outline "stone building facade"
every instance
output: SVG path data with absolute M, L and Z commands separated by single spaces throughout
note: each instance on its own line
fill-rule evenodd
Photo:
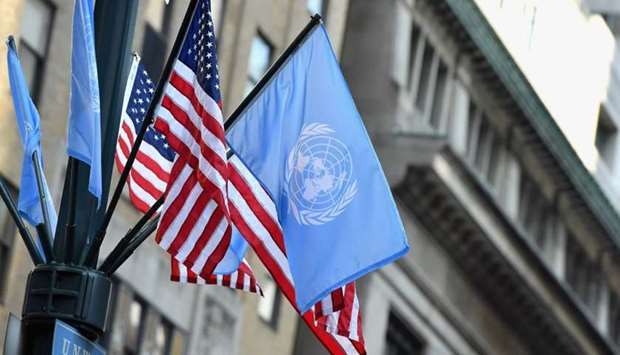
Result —
M 361 297 L 368 352 L 374 354 L 619 354 L 618 270 L 618 190 L 616 127 L 617 70 L 611 13 L 602 17 L 587 5 L 597 1 L 565 1 L 403 0 L 383 1 L 361 0 L 350 3 L 341 63 L 399 204 L 412 249 L 407 257 L 367 277 L 362 283 Z M 309 340 L 305 340 L 303 354 L 317 352 Z

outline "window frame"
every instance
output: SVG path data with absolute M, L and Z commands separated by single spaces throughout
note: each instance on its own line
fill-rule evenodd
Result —
M 247 65 L 246 76 L 246 85 L 245 90 L 246 94 L 250 92 L 258 83 L 264 75 L 268 70 L 272 63 L 274 58 L 274 53 L 275 47 L 263 33 L 259 30 L 257 30 L 250 44 L 250 48 Z M 267 64 L 261 74 L 257 78 L 253 78 L 253 74 L 251 71 L 251 66 L 253 55 L 254 44 L 256 40 L 260 40 L 268 49 L 268 53 Z
M 29 1 L 36 1 L 41 3 L 49 9 L 49 26 L 44 34 L 45 38 L 45 48 L 43 48 L 43 53 L 39 53 L 28 41 L 24 39 L 24 36 L 20 36 L 19 43 L 20 57 L 21 55 L 21 48 L 24 47 L 36 57 L 36 64 L 35 73 L 31 73 L 33 86 L 29 88 L 31 97 L 34 103 L 38 105 L 43 85 L 43 81 L 47 67 L 47 58 L 49 55 L 49 49 L 51 46 L 51 36 L 54 25 L 57 9 L 54 3 L 48 0 L 26 0 Z M 26 14 L 22 13 L 22 21 Z

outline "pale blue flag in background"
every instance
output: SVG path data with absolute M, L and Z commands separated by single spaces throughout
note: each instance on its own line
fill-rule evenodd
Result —
M 237 229 L 233 226 L 231 237 L 231 242 L 226 252 L 224 257 L 218 264 L 216 268 L 213 273 L 219 275 L 226 275 L 236 271 L 244 257 L 248 247 L 248 243 L 246 241 L 241 235 Z
M 231 148 L 265 187 L 276 203 L 279 220 L 284 232 L 285 246 L 295 287 L 298 306 L 303 313 L 332 290 L 360 277 L 404 255 L 409 248 L 405 232 L 389 187 L 360 116 L 356 108 L 332 49 L 324 26 L 317 27 L 249 106 L 227 133 L 227 138 Z
M 7 42 L 8 52 L 8 69 L 10 85 L 19 132 L 24 151 L 19 192 L 18 209 L 21 215 L 34 227 L 44 222 L 40 202 L 34 163 L 32 159 L 33 154 L 37 154 L 39 160 L 43 165 L 40 142 L 40 119 L 39 114 L 31 98 L 14 42 L 11 36 Z M 50 220 L 51 230 L 56 231 L 57 215 L 49 191 L 43 171 L 41 172 L 43 180 Z
M 73 20 L 71 91 L 68 130 L 68 154 L 90 166 L 89 191 L 100 201 L 102 191 L 101 168 L 101 133 L 99 89 L 94 39 L 94 0 L 75 0 Z

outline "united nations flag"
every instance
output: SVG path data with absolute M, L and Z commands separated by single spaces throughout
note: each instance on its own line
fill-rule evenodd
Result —
M 387 182 L 343 77 L 323 26 L 318 26 L 310 33 L 303 43 L 249 105 L 228 132 L 227 137 L 230 146 L 269 192 L 276 204 L 295 288 L 298 306 L 303 313 L 330 292 L 396 259 L 408 251 L 407 239 Z

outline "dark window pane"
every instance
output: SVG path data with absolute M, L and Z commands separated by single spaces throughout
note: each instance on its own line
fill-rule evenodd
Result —
M 429 88 L 432 65 L 434 54 L 434 50 L 432 46 L 427 42 L 424 47 L 424 51 L 422 65 L 420 75 L 420 81 L 418 87 L 417 95 L 415 103 L 418 108 L 422 111 L 424 111 L 426 105 L 426 101 L 429 94 L 428 92 Z
M 436 84 L 433 97 L 433 101 L 430 120 L 430 124 L 433 128 L 437 129 L 441 129 L 441 117 L 443 110 L 445 100 L 445 93 L 447 85 L 448 75 L 448 71 L 446 65 L 440 61 L 437 76 Z
M 256 85 L 262 76 L 267 70 L 271 61 L 271 59 L 273 48 L 269 43 L 262 35 L 258 34 L 253 40 L 250 51 L 250 55 L 248 65 L 248 75 L 246 85 L 246 95 Z
M 147 23 L 145 27 L 144 38 L 142 48 L 142 62 L 151 77 L 155 80 L 160 77 L 163 70 L 164 64 L 167 57 L 167 52 L 166 50 L 167 46 L 165 37 L 149 24 Z
M 386 346 L 384 355 L 421 355 L 424 348 L 424 344 L 409 328 L 402 320 L 398 318 L 395 314 L 391 313 L 389 317 L 386 338 Z
M 416 58 L 418 51 L 420 36 L 420 29 L 414 23 L 412 26 L 410 36 L 409 59 L 408 74 L 407 79 L 408 87 L 412 86 L 413 79 L 413 72 L 415 68 Z

